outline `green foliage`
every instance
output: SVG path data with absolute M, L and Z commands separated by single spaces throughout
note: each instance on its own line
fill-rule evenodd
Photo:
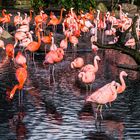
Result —
M 59 0 L 59 5 L 63 5 L 61 6 L 64 7 L 66 9 L 70 9 L 72 6 L 78 13 L 80 10 L 87 11 L 85 10 L 89 10 L 90 6 L 91 7 L 95 8 L 95 0 Z
M 48 6 L 48 2 L 47 4 L 44 0 L 29 0 L 31 1 L 31 5 L 34 10 L 34 11 L 38 12 L 40 7 L 41 8 Z

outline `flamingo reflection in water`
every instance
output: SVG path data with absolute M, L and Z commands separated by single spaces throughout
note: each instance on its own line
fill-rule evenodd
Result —
M 10 119 L 9 120 L 9 126 L 12 131 L 16 133 L 16 136 L 17 140 L 24 140 L 26 137 L 27 129 L 23 121 L 23 120 L 25 116 L 24 108 L 22 107 L 20 107 L 18 113 L 15 115 Z

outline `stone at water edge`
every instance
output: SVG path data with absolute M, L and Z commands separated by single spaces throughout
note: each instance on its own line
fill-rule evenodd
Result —
M 97 10 L 98 9 L 102 12 L 107 12 L 108 10 L 106 6 L 104 6 L 106 5 L 100 2 L 97 6 Z
M 13 38 L 13 36 L 8 32 L 4 30 L 2 34 L 1 35 L 2 38 L 6 39 Z

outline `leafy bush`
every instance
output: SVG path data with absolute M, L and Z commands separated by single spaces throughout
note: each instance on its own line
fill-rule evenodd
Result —
M 41 8 L 48 6 L 48 2 L 47 4 L 44 0 L 29 0 L 31 1 L 31 5 L 35 12 L 38 12 L 40 7 Z
M 61 5 L 66 9 L 70 9 L 72 6 L 78 13 L 80 10 L 87 11 L 85 10 L 89 10 L 90 6 L 91 7 L 95 8 L 95 0 L 59 0 L 59 5 Z

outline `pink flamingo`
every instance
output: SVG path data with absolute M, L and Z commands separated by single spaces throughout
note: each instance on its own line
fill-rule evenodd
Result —
M 20 52 L 18 52 L 15 58 L 15 62 L 20 65 L 24 67 L 25 68 L 27 68 L 26 61 L 27 63 L 25 56 L 22 56 L 24 55 Z
M 126 85 L 123 77 L 129 76 L 128 75 L 125 71 L 121 71 L 120 74 L 119 79 L 120 77 L 121 84 L 117 83 L 117 93 L 121 93 L 126 89 Z
M 80 71 L 80 72 L 93 71 L 95 74 L 98 70 L 98 65 L 97 61 L 100 61 L 101 60 L 99 56 L 95 56 L 94 59 L 94 64 L 92 65 L 93 64 L 88 64 L 82 67 Z
M 1 47 L 4 51 L 5 50 L 4 43 L 4 41 L 2 40 L 0 40 L 0 49 Z
M 72 69 L 77 68 L 81 68 L 84 64 L 84 59 L 80 57 L 75 58 L 77 59 L 73 59 L 75 60 L 71 62 L 71 67 Z
M 17 12 L 18 16 L 17 14 L 14 18 L 14 26 L 18 26 L 21 25 L 22 19 L 21 15 L 20 17 L 20 12 Z
M 78 74 L 78 78 L 84 83 L 87 84 L 91 84 L 95 79 L 95 73 L 92 71 L 89 71 L 85 72 L 81 72 Z
M 60 48 L 65 49 L 67 49 L 68 45 L 68 41 L 66 36 L 65 39 L 61 40 L 60 44 Z
M 59 62 L 63 60 L 64 54 L 64 50 L 62 48 L 58 48 L 55 50 L 51 50 L 46 54 L 45 59 L 43 63 L 44 65 L 47 64 L 53 64 L 52 74 L 54 83 L 55 85 L 54 71 L 54 64 Z M 49 78 L 50 80 L 50 77 Z
M 16 47 L 18 43 L 18 41 L 20 41 L 27 37 L 26 33 L 22 32 L 16 32 L 14 36 L 15 38 L 15 42 L 14 47 Z
M 116 99 L 117 98 L 117 94 L 116 83 L 117 82 L 113 81 L 112 82 L 105 85 L 99 89 L 94 92 L 86 98 L 86 102 L 98 103 L 96 104 L 98 104 L 97 109 L 98 112 L 98 110 L 100 111 L 100 115 L 103 120 L 102 111 L 102 106 Z M 96 113 L 96 120 L 97 118 L 97 112 Z
M 99 49 L 98 46 L 93 43 L 92 43 L 91 47 L 94 53 L 96 54 Z

